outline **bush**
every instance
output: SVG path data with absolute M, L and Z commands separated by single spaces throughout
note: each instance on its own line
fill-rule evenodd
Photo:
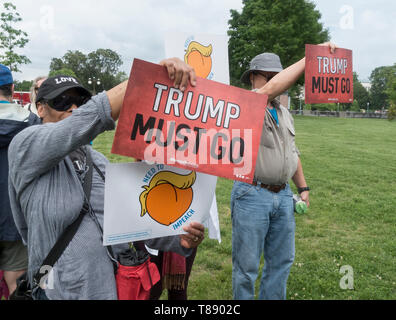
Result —
M 388 120 L 391 121 L 395 119 L 396 117 L 396 104 L 394 103 L 392 103 L 388 111 Z
M 351 106 L 349 110 L 351 111 L 360 112 L 360 108 L 359 104 L 357 100 L 354 100 L 353 104 L 351 104 Z
M 337 109 L 337 105 L 335 104 L 312 104 L 311 106 L 311 110 L 316 111 L 314 110 L 323 111 L 336 111 Z

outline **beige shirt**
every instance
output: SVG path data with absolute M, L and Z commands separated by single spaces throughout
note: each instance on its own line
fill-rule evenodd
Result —
M 255 179 L 260 182 L 271 185 L 281 185 L 288 182 L 294 175 L 297 169 L 298 161 L 300 154 L 295 144 L 295 137 L 294 120 L 291 114 L 285 107 L 281 106 L 279 100 L 273 100 L 271 104 L 277 111 L 279 122 L 279 127 L 267 108 L 257 160 L 255 174 Z

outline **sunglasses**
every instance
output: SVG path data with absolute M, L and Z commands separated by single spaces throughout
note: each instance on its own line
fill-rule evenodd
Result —
M 75 106 L 79 107 L 83 105 L 90 100 L 90 98 L 86 96 L 76 96 L 62 95 L 47 101 L 48 105 L 52 108 L 58 111 L 65 111 L 69 110 L 72 105 L 77 105 Z
M 253 71 L 253 73 L 252 71 L 253 75 L 258 76 L 256 75 L 260 75 L 267 79 L 267 81 L 270 81 L 275 75 L 270 74 L 257 71 Z

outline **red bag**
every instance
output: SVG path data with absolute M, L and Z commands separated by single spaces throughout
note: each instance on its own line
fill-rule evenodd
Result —
M 117 286 L 118 300 L 149 300 L 150 296 L 150 290 L 160 279 L 160 275 L 158 270 L 155 264 L 148 259 L 142 264 L 138 266 L 125 266 L 120 264 L 116 276 L 116 282 Z
M 1 301 L 4 297 L 7 301 L 9 296 L 8 287 L 4 279 L 3 278 L 3 271 L 0 271 L 0 299 Z

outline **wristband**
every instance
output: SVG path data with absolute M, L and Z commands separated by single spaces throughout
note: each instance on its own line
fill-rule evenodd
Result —
M 308 187 L 304 187 L 302 188 L 298 188 L 298 193 L 300 194 L 306 191 L 310 191 L 310 188 Z

